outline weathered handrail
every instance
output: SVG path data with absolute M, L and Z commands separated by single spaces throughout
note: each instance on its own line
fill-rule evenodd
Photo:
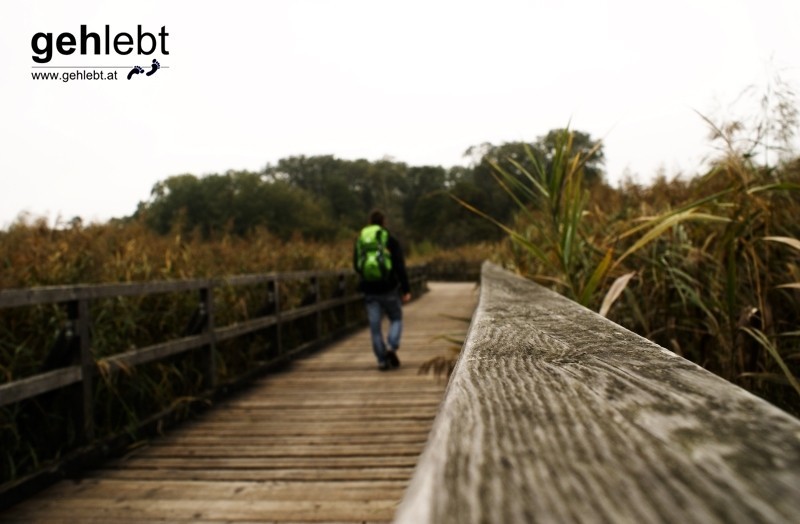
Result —
M 220 279 L 199 279 L 180 281 L 159 281 L 136 283 L 108 284 L 93 284 L 69 286 L 52 286 L 24 289 L 0 290 L 0 309 L 56 303 L 73 303 L 84 304 L 90 300 L 189 291 L 206 292 L 224 286 L 243 286 L 292 280 L 315 279 L 334 276 L 349 276 L 354 273 L 350 270 L 335 271 L 303 271 L 236 276 Z M 361 299 L 361 293 L 354 293 L 347 296 L 321 301 L 317 295 L 313 304 L 245 321 L 220 328 L 216 327 L 200 335 L 190 336 L 155 345 L 136 349 L 102 360 L 111 372 L 124 368 L 147 363 L 224 340 L 248 334 L 272 326 L 348 304 Z M 84 380 L 84 374 L 81 366 L 70 366 L 0 385 L 0 406 L 6 405 Z M 419 268 L 409 268 L 410 278 L 415 287 L 420 287 L 425 279 L 425 273 Z M 77 325 L 90 322 L 83 313 L 71 320 Z M 204 310 L 213 310 L 213 305 L 206 303 Z M 93 361 L 88 365 L 95 367 L 98 363 Z
M 247 275 L 239 275 L 216 279 L 196 279 L 107 284 L 85 284 L 58 286 L 45 286 L 30 288 L 0 290 L 0 308 L 5 308 L 108 298 L 145 295 L 174 292 L 201 290 L 209 287 L 253 285 L 279 281 L 298 280 L 353 274 L 353 270 L 326 270 L 324 271 L 309 271 L 275 272 Z M 419 271 L 418 267 L 411 271 Z
M 216 343 L 251 334 L 269 327 L 276 327 L 277 358 L 259 364 L 258 369 L 249 369 L 245 376 L 251 376 L 315 347 L 364 322 L 365 314 L 349 320 L 347 313 L 342 316 L 344 324 L 327 333 L 323 333 L 322 316 L 324 312 L 338 310 L 362 299 L 363 295 L 356 291 L 347 292 L 345 279 L 355 277 L 352 270 L 302 271 L 237 276 L 221 279 L 201 279 L 177 281 L 41 287 L 0 291 L 0 309 L 53 304 L 61 304 L 66 307 L 68 320 L 64 329 L 67 338 L 75 342 L 80 350 L 80 362 L 0 385 L 0 407 L 21 402 L 80 382 L 80 406 L 78 410 L 82 419 L 82 444 L 90 443 L 95 439 L 93 385 L 100 370 L 107 377 L 123 370 L 195 350 L 202 351 L 205 357 L 203 394 L 210 395 L 220 387 L 214 356 Z M 181 292 L 199 293 L 198 312 L 201 321 L 195 332 L 182 337 L 114 354 L 104 358 L 96 358 L 92 355 L 90 304 L 92 300 Z M 215 290 L 235 286 L 250 286 L 267 284 L 273 310 L 268 314 L 223 326 L 215 325 Z M 279 282 L 309 280 L 308 296 L 300 306 L 292 308 L 282 307 Z M 306 327 L 314 336 L 295 347 L 285 348 L 281 332 L 282 327 L 303 317 L 316 319 Z M 427 282 L 425 267 L 408 267 L 410 284 L 416 296 L 424 292 Z M 340 278 L 332 298 L 322 298 L 320 290 L 320 278 Z M 153 416 L 164 417 L 167 411 Z M 243 380 L 242 376 L 228 380 Z
M 495 522 L 800 522 L 800 421 L 759 398 L 557 294 L 490 264 L 483 264 L 480 302 L 425 450 L 395 520 L 402 523 Z

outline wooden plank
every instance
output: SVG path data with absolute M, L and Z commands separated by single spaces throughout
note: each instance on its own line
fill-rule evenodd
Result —
M 194 470 L 200 469 L 227 470 L 260 470 L 283 469 L 312 469 L 316 468 L 331 469 L 341 468 L 350 469 L 356 468 L 361 469 L 405 467 L 413 467 L 416 463 L 417 455 L 400 455 L 366 456 L 358 455 L 326 457 L 316 456 L 292 456 L 288 457 L 258 456 L 214 457 L 195 456 L 187 457 L 154 457 L 146 455 L 138 456 L 135 460 L 113 461 L 109 463 L 107 467 L 123 467 L 127 469 L 153 469 L 164 470 L 171 469 Z
M 54 499 L 75 499 L 87 496 L 94 499 L 105 498 L 118 498 L 152 500 L 192 500 L 219 499 L 244 501 L 275 498 L 282 500 L 366 500 L 391 497 L 396 501 L 400 499 L 403 491 L 407 485 L 407 481 L 344 481 L 338 484 L 339 490 L 330 490 L 330 483 L 310 481 L 306 482 L 293 482 L 279 481 L 249 482 L 173 481 L 169 480 L 155 481 L 125 480 L 94 478 L 84 480 L 80 482 L 62 483 L 48 494 Z
M 135 349 L 109 357 L 105 358 L 98 362 L 99 366 L 107 367 L 107 371 L 111 373 L 115 373 L 128 368 L 166 358 L 194 349 L 207 345 L 212 341 L 210 332 L 205 334 L 181 338 L 167 342 Z
M 137 458 L 146 457 L 193 458 L 197 457 L 201 459 L 214 458 L 251 457 L 255 458 L 276 457 L 326 457 L 371 457 L 398 456 L 410 456 L 417 457 L 420 453 L 420 441 L 409 443 L 397 443 L 393 440 L 384 443 L 360 442 L 356 443 L 346 442 L 319 444 L 305 444 L 241 445 L 234 447 L 227 445 L 213 445 L 173 446 L 155 445 L 138 451 L 133 456 Z
M 69 367 L 55 370 L 12 382 L 0 385 L 0 406 L 7 405 L 73 384 L 77 382 L 81 381 L 82 373 L 81 366 L 77 365 Z
M 201 469 L 112 469 L 94 470 L 86 473 L 84 478 L 124 479 L 157 481 L 172 480 L 211 481 L 220 482 L 243 481 L 327 481 L 331 483 L 331 489 L 337 491 L 336 485 L 341 482 L 360 481 L 409 481 L 415 468 L 410 467 L 342 468 L 320 468 L 244 469 L 219 469 L 215 470 Z
M 400 415 L 415 416 L 428 410 L 436 410 L 438 403 L 426 399 L 427 395 L 418 395 L 417 402 L 414 407 L 418 410 L 410 410 L 408 404 L 403 400 L 375 405 L 357 405 L 354 398 L 351 404 L 341 406 L 337 405 L 320 406 L 315 404 L 309 404 L 301 406 L 292 405 L 285 400 L 281 403 L 274 402 L 243 407 L 230 403 L 226 404 L 224 410 L 217 410 L 208 415 L 208 420 L 217 420 L 257 418 L 261 419 L 271 416 L 323 417 L 328 415 L 333 416 L 358 416 L 365 413 L 377 415 Z
M 265 514 L 272 515 L 272 520 L 315 521 L 343 521 L 390 520 L 397 504 L 396 500 L 282 500 L 251 500 L 244 503 L 234 500 L 205 500 L 201 506 L 194 500 L 171 500 L 167 501 L 126 499 L 119 498 L 46 500 L 41 503 L 42 511 L 55 513 L 60 517 L 69 516 L 79 522 L 88 517 L 102 517 L 108 521 L 152 519 L 160 519 L 173 521 L 199 522 L 220 520 L 237 522 L 243 520 L 262 521 Z M 15 521 L 16 517 L 11 511 L 8 518 Z
M 548 290 L 488 264 L 484 266 L 480 304 L 429 441 L 396 521 L 403 523 L 574 521 L 599 522 L 800 522 L 800 422 L 775 407 L 691 363 Z
M 328 300 L 301 308 L 297 308 L 284 312 L 279 315 L 266 316 L 250 320 L 229 325 L 215 330 L 217 341 L 222 341 L 240 336 L 276 325 L 279 321 L 283 323 L 316 313 L 324 311 L 356 301 L 361 300 L 361 296 L 348 296 L 340 298 Z
M 435 411 L 426 413 L 414 412 L 410 413 L 400 404 L 385 408 L 365 408 L 361 411 L 357 410 L 346 411 L 340 410 L 306 410 L 300 414 L 293 410 L 283 409 L 258 412 L 250 412 L 214 413 L 213 418 L 209 417 L 209 422 L 222 423 L 237 422 L 241 424 L 247 424 L 260 423 L 266 419 L 278 418 L 283 421 L 299 421 L 306 420 L 311 417 L 318 421 L 361 421 L 366 414 L 374 420 L 395 420 L 399 418 L 405 420 L 418 420 L 430 422 L 435 415 Z
M 204 447 L 229 447 L 233 448 L 253 446 L 269 447 L 279 445 L 308 445 L 313 446 L 342 444 L 351 445 L 366 444 L 400 444 L 405 443 L 424 444 L 427 440 L 427 433 L 418 432 L 414 433 L 394 433 L 379 435 L 350 435 L 344 443 L 340 436 L 332 435 L 312 435 L 308 434 L 296 435 L 246 435 L 226 436 L 224 439 L 212 434 L 200 434 L 200 432 L 191 432 L 176 430 L 151 443 L 152 446 Z
M 44 518 L 36 522 L 48 524 L 75 524 L 75 519 L 67 517 Z M 134 521 L 128 520 L 126 521 L 120 520 L 120 522 L 135 522 L 135 524 L 162 524 L 166 521 L 162 518 L 138 518 Z M 81 524 L 106 524 L 109 522 L 108 518 L 95 518 L 87 516 L 83 516 L 80 521 Z M 347 521 L 335 521 L 341 523 L 351 522 L 354 524 L 385 524 L 390 521 L 387 519 L 371 519 L 367 520 Z M 202 520 L 203 524 L 231 524 L 231 520 L 215 520 Z M 266 521 L 262 519 L 252 520 L 237 520 L 236 524 L 260 524 Z M 310 521 L 288 520 L 280 520 L 285 524 L 297 524 Z M 332 521 L 318 520 L 315 522 L 330 522 Z
M 266 328 L 277 324 L 278 320 L 278 315 L 270 315 L 232 324 L 227 326 L 215 329 L 216 341 L 223 341 Z
M 352 434 L 365 434 L 379 433 L 386 429 L 409 430 L 413 431 L 419 429 L 428 430 L 434 417 L 430 416 L 423 418 L 393 418 L 371 419 L 368 426 L 362 425 L 363 419 L 357 419 L 343 420 L 335 419 L 323 421 L 314 420 L 313 424 L 319 426 L 323 425 L 339 435 L 345 432 Z M 279 432 L 303 429 L 312 422 L 304 419 L 295 419 L 291 420 L 275 420 L 267 422 L 227 421 L 203 423 L 204 431 L 221 435 L 228 434 L 239 434 L 243 432 L 251 432 L 251 434 L 257 434 L 261 431 L 271 432 L 273 429 Z
M 268 393 L 272 398 L 271 404 L 259 404 L 272 406 L 283 410 L 292 408 L 285 407 L 295 401 L 300 407 L 310 409 L 316 407 L 323 409 L 328 407 L 335 409 L 331 402 L 339 401 L 344 405 L 354 407 L 363 407 L 370 410 L 378 410 L 385 407 L 387 411 L 394 409 L 408 408 L 407 412 L 414 413 L 419 413 L 426 409 L 437 410 L 437 405 L 432 406 L 423 400 L 422 396 L 414 392 L 395 392 L 389 398 L 365 400 L 352 392 L 346 393 L 330 393 L 324 397 L 310 397 L 301 393 L 281 394 L 271 389 Z M 444 384 L 438 392 L 428 390 L 427 395 L 441 394 Z M 407 402 L 403 400 L 403 395 L 411 395 L 415 396 Z M 372 372 L 372 366 L 366 372 Z
M 262 435 L 289 436 L 302 434 L 307 435 L 328 435 L 342 437 L 358 435 L 428 434 L 431 424 L 420 423 L 414 424 L 384 424 L 379 427 L 375 427 L 371 424 L 363 428 L 354 427 L 350 424 L 333 426 L 326 423 L 321 425 L 299 424 L 253 428 L 248 434 L 255 436 Z M 211 431 L 218 438 L 224 438 L 235 437 L 243 433 L 241 428 L 222 429 Z
M 299 417 L 282 420 L 278 418 L 271 420 L 225 420 L 217 421 L 211 420 L 202 422 L 204 431 L 225 433 L 240 432 L 244 429 L 250 429 L 255 430 L 249 434 L 256 434 L 263 428 L 269 429 L 278 428 L 290 429 L 303 426 L 311 422 L 315 424 L 320 421 Z M 325 426 L 334 429 L 343 429 L 352 428 L 356 431 L 361 428 L 367 432 L 373 433 L 386 427 L 400 429 L 406 428 L 415 429 L 421 426 L 429 427 L 433 417 L 429 416 L 420 417 L 419 415 L 411 414 L 388 418 L 384 418 L 377 420 L 370 419 L 369 428 L 360 423 L 366 420 L 362 417 L 348 420 L 334 419 L 325 421 Z

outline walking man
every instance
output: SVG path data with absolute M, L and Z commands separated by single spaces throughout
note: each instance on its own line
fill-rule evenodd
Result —
M 381 211 L 375 210 L 370 213 L 368 226 L 364 227 L 355 243 L 353 258 L 354 268 L 361 278 L 359 288 L 365 295 L 365 302 L 370 329 L 373 349 L 380 371 L 398 367 L 400 363 L 397 356 L 402 330 L 402 303 L 408 302 L 411 297 L 404 257 L 399 243 L 385 228 L 385 216 Z M 382 331 L 382 319 L 384 314 L 389 318 L 390 324 L 388 336 L 385 342 Z

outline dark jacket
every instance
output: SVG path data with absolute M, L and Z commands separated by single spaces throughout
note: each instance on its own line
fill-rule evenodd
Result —
M 392 270 L 388 279 L 376 282 L 367 282 L 362 279 L 359 285 L 359 290 L 366 294 L 377 295 L 384 294 L 400 289 L 403 294 L 409 293 L 410 289 L 405 264 L 404 256 L 399 242 L 390 234 L 387 243 L 387 247 L 391 254 Z M 357 253 L 355 245 L 353 251 L 353 267 L 357 269 Z

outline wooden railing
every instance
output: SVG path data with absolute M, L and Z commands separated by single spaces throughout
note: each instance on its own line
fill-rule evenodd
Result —
M 403 523 L 490 522 L 800 522 L 800 421 L 759 398 L 557 294 L 490 264 L 483 264 L 479 304 L 430 437 L 395 521 Z
M 80 414 L 81 444 L 90 445 L 96 438 L 94 394 L 98 373 L 102 371 L 105 380 L 121 371 L 128 373 L 135 367 L 192 352 L 203 353 L 203 395 L 207 398 L 215 392 L 236 382 L 243 382 L 267 369 L 320 345 L 365 322 L 364 308 L 356 307 L 364 296 L 356 290 L 356 278 L 353 270 L 337 271 L 307 271 L 238 276 L 222 279 L 206 279 L 136 283 L 46 287 L 0 291 L 0 309 L 18 308 L 59 304 L 66 310 L 66 320 L 59 336 L 63 351 L 69 350 L 78 353 L 76 362 L 0 385 L 0 409 L 71 386 L 80 390 L 76 412 Z M 106 358 L 95 358 L 91 333 L 96 328 L 89 313 L 93 301 L 161 294 L 186 293 L 196 293 L 198 298 L 196 310 L 191 321 L 193 326 L 186 336 L 120 352 L 105 347 Z M 220 383 L 215 356 L 220 343 L 251 335 L 272 327 L 273 358 L 260 362 L 241 376 L 227 377 L 225 383 Z M 265 291 L 263 314 L 222 326 L 218 325 L 218 304 L 214 297 L 219 290 L 260 285 Z M 414 298 L 426 291 L 427 279 L 424 267 L 409 267 L 408 272 Z M 288 345 L 283 331 L 286 325 L 304 318 L 303 329 L 314 333 L 304 333 L 300 344 Z M 281 288 L 291 282 L 304 289 L 302 300 L 293 299 L 297 306 L 284 305 Z M 323 329 L 323 315 L 335 311 L 334 329 Z M 143 425 L 168 416 L 168 410 L 142 420 Z M 320 282 L 326 282 L 331 296 L 323 296 Z M 5 495 L 3 482 L 0 482 L 0 495 Z M 348 306 L 355 306 L 354 312 L 348 313 Z M 59 469 L 51 464 L 49 470 Z

